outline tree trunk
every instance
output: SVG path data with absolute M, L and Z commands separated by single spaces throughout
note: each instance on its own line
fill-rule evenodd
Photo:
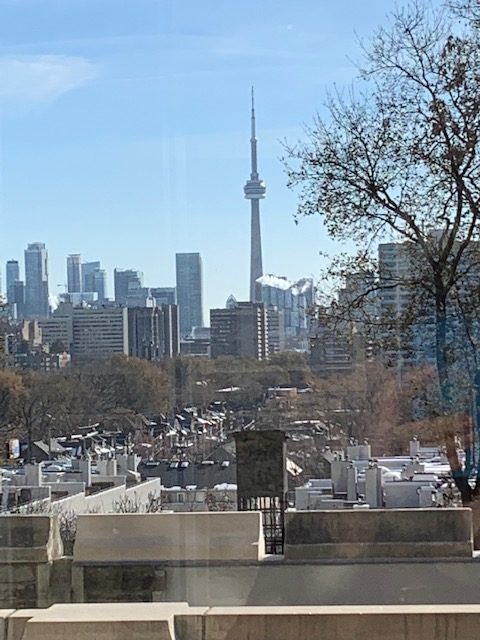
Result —
M 441 405 L 441 414 L 446 415 L 451 413 L 453 409 L 453 392 L 451 383 L 449 377 L 447 355 L 447 325 L 446 300 L 444 295 L 438 295 L 436 301 L 435 343 L 436 351 L 436 361 L 439 384 Z M 453 479 L 461 495 L 463 505 L 470 505 L 473 499 L 472 490 L 467 477 L 458 456 L 455 440 L 455 435 L 453 429 L 447 428 L 444 435 L 447 457 L 451 470 Z
M 473 532 L 474 548 L 476 550 L 480 549 L 480 497 L 476 497 L 467 505 L 472 511 Z

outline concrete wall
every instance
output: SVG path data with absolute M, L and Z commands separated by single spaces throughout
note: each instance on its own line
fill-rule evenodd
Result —
M 309 640 L 318 638 L 386 640 L 477 640 L 480 626 L 480 606 L 451 606 L 331 607 L 238 607 L 232 608 L 216 607 L 210 608 L 188 607 L 184 602 L 168 604 L 149 604 L 129 603 L 129 605 L 55 605 L 46 610 L 0 611 L 0 640 L 63 640 L 67 638 L 95 638 L 99 640 L 129 640 L 133 637 L 145 640 L 250 640 L 254 638 L 261 640 Z
M 52 493 L 57 492 L 66 492 L 69 496 L 77 494 L 85 491 L 85 482 L 64 482 L 60 481 L 58 482 L 44 482 L 42 486 L 49 487 Z
M 288 559 L 354 558 L 377 557 L 381 558 L 444 557 L 471 557 L 473 552 L 472 511 L 468 509 L 431 509 L 377 510 L 368 509 L 348 511 L 318 511 L 286 512 L 286 525 L 285 556 Z
M 55 501 L 50 504 L 50 509 L 52 513 L 66 513 L 72 511 L 77 513 L 81 513 L 85 511 L 85 495 L 82 491 L 82 493 L 74 495 L 59 499 Z
M 164 593 L 155 595 L 157 599 L 161 596 L 164 601 L 186 600 L 192 605 L 203 606 L 284 605 L 352 605 L 431 604 L 480 603 L 480 561 L 467 561 L 356 562 L 342 563 L 266 562 L 255 565 L 243 566 L 230 564 L 203 566 L 164 566 Z M 85 587 L 87 595 L 93 584 L 90 574 L 86 574 Z M 158 565 L 157 572 L 163 568 Z
M 58 529 L 58 524 L 55 517 L 39 515 L 5 515 L 0 517 L 0 562 L 19 563 L 26 562 L 49 562 L 62 556 L 63 549 Z
M 105 474 L 92 474 L 92 485 L 106 483 L 111 483 L 114 487 L 126 485 L 126 475 L 116 475 L 116 476 Z
M 178 637 L 184 637 L 187 630 L 189 640 L 249 640 L 256 638 L 263 640 L 304 640 L 334 638 L 338 640 L 419 640 L 461 640 L 478 638 L 478 624 L 480 620 L 480 607 L 458 607 L 434 608 L 405 606 L 401 607 L 284 607 L 252 607 L 230 608 L 214 607 L 201 614 L 181 614 L 175 618 Z
M 57 519 L 46 516 L 4 516 L 0 518 L 0 607 L 24 607 L 47 606 L 53 602 L 69 602 L 72 593 L 76 601 L 97 602 L 144 601 L 186 602 L 198 606 L 289 605 L 459 604 L 480 602 L 480 560 L 475 557 L 434 559 L 423 558 L 371 559 L 366 553 L 361 559 L 291 560 L 262 557 L 260 514 L 251 511 L 201 514 L 131 514 L 78 516 L 79 528 L 73 569 L 70 560 L 61 557 Z M 465 529 L 463 509 L 458 511 L 460 522 L 440 519 L 426 524 L 452 525 L 454 533 L 436 532 L 437 539 L 462 539 Z M 390 529 L 386 528 L 380 533 L 388 537 Z M 318 534 L 310 530 L 310 538 Z
M 77 513 L 112 513 L 116 504 L 129 500 L 140 505 L 140 510 L 144 510 L 150 493 L 160 497 L 161 489 L 161 483 L 159 478 L 155 478 L 138 484 L 127 489 L 125 485 L 113 488 L 87 496 L 83 493 L 67 497 L 53 502 L 51 506 L 52 512 L 56 513 L 74 511 Z
M 154 494 L 157 498 L 161 496 L 161 478 L 154 478 L 135 485 L 126 490 L 126 497 L 132 500 L 138 501 L 143 505 L 147 503 L 150 494 Z
M 260 512 L 218 512 L 216 513 L 179 513 L 80 515 L 78 519 L 77 534 L 74 550 L 74 562 L 107 564 L 116 562 L 197 561 L 228 560 L 232 561 L 245 560 L 256 561 L 264 557 L 264 540 Z
M 11 516 L 0 516 L 0 607 L 18 607 L 47 606 L 51 603 L 50 594 L 50 584 L 52 576 L 52 569 L 55 563 L 61 559 L 63 551 L 56 518 L 42 515 L 19 515 Z M 63 590 L 65 597 L 69 597 L 71 578 Z

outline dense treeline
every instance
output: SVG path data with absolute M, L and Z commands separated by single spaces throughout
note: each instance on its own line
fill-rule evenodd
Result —
M 383 452 L 400 453 L 408 449 L 408 440 L 415 434 L 431 444 L 439 444 L 437 419 L 438 393 L 432 369 L 415 370 L 400 382 L 393 370 L 374 362 L 367 362 L 355 372 L 348 375 L 324 378 L 313 374 L 303 355 L 296 353 L 281 353 L 264 363 L 248 359 L 223 358 L 218 360 L 182 358 L 156 363 L 121 356 L 49 373 L 0 369 L 0 438 L 7 439 L 14 435 L 26 440 L 46 438 L 50 435 L 76 433 L 79 427 L 97 423 L 132 433 L 144 428 L 144 416 L 155 419 L 161 414 L 173 416 L 176 411 L 189 406 L 206 409 L 215 400 L 223 401 L 233 411 L 234 423 L 238 426 L 255 418 L 258 428 L 283 428 L 297 420 L 319 420 L 335 434 L 370 440 L 377 455 Z M 289 386 L 307 390 L 288 401 L 267 400 L 268 387 Z
M 87 364 L 49 373 L 6 369 L 0 369 L 0 430 L 3 436 L 18 435 L 28 440 L 44 437 L 49 433 L 74 433 L 78 427 L 99 422 L 114 425 L 124 430 L 135 430 L 143 416 L 171 413 L 186 406 L 206 407 L 215 399 L 226 398 L 217 390 L 234 387 L 234 391 L 228 394 L 228 400 L 234 408 L 252 407 L 261 402 L 268 387 L 282 385 L 306 386 L 309 381 L 309 369 L 303 356 L 295 354 L 280 354 L 268 362 L 257 362 L 253 360 L 228 358 L 216 360 L 180 358 L 159 363 L 119 356 L 103 361 L 93 361 Z

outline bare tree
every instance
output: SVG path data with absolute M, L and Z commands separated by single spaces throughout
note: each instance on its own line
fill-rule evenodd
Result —
M 361 271 L 372 273 L 372 289 L 404 288 L 417 293 L 418 317 L 425 311 L 433 315 L 433 346 L 440 393 L 439 414 L 448 415 L 454 413 L 455 397 L 451 373 L 453 369 L 450 319 L 459 294 L 468 294 L 472 274 L 479 275 L 480 168 L 479 159 L 480 103 L 480 51 L 477 31 L 472 21 L 460 18 L 449 9 L 435 10 L 428 3 L 416 1 L 394 13 L 387 28 L 380 28 L 364 50 L 365 58 L 360 73 L 359 86 L 344 94 L 336 92 L 327 100 L 328 117 L 317 116 L 305 142 L 287 148 L 287 168 L 290 186 L 300 188 L 299 216 L 321 214 L 330 236 L 340 240 L 355 240 L 359 250 L 355 257 L 332 262 L 331 274 L 338 277 Z M 412 266 L 406 274 L 380 273 L 375 252 L 380 241 L 404 242 Z M 456 450 L 453 430 L 447 428 L 443 434 L 453 476 L 465 503 L 469 503 L 480 490 L 480 479 L 471 487 Z

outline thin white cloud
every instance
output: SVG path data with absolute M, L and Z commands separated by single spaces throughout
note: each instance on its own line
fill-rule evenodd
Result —
M 95 76 L 95 68 L 93 64 L 84 58 L 60 55 L 37 55 L 35 56 L 6 56 L 0 57 L 0 99 L 9 99 L 25 101 L 45 101 L 54 99 L 67 92 L 81 86 Z

